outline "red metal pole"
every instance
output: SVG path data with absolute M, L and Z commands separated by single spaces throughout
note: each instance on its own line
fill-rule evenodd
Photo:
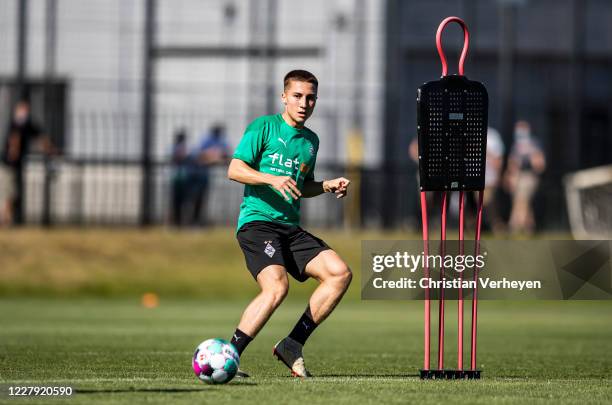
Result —
M 463 370 L 463 341 L 464 319 L 463 317 L 464 313 L 464 304 L 462 288 L 459 288 L 458 295 L 458 367 L 457 365 L 458 370 Z M 461 257 L 464 252 L 464 192 L 461 190 L 459 198 L 459 253 Z M 462 273 L 459 273 L 459 280 L 461 283 L 462 277 Z
M 430 293 L 429 286 L 425 289 L 424 312 L 424 370 L 430 370 Z M 424 246 L 424 252 L 425 258 L 427 258 L 428 252 L 428 225 L 426 193 L 421 190 L 421 204 L 422 226 L 422 230 Z M 425 261 L 424 268 L 424 274 L 425 278 L 429 278 L 429 270 L 427 265 L 427 261 Z
M 478 269 L 475 265 L 474 270 L 474 277 L 475 285 L 473 293 L 472 306 L 471 348 L 471 370 L 476 370 L 476 361 L 477 339 L 477 299 L 478 273 Z M 477 218 L 475 244 L 475 256 L 479 256 L 480 248 L 481 226 L 482 222 L 483 200 L 484 190 L 479 191 Z
M 438 350 L 438 369 L 443 370 L 444 358 L 444 309 L 445 304 L 444 299 L 444 286 L 441 286 L 440 290 L 439 305 L 439 319 Z M 446 217 L 448 197 L 447 192 L 443 192 L 442 203 L 441 226 L 441 256 L 444 257 L 445 253 L 446 227 Z M 445 276 L 443 262 L 440 271 L 440 280 L 444 280 Z

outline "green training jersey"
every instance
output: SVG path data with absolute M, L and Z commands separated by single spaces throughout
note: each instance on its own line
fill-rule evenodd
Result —
M 296 181 L 299 191 L 303 190 L 304 182 L 314 180 L 314 170 L 319 144 L 318 136 L 308 128 L 295 128 L 286 123 L 281 114 L 259 117 L 248 126 L 235 152 L 233 157 L 241 160 L 257 171 L 278 176 L 290 176 Z M 298 225 L 300 220 L 300 199 L 287 201 L 278 191 L 267 185 L 245 185 L 243 202 L 241 203 L 237 231 L 246 223 L 258 220 L 294 225 Z

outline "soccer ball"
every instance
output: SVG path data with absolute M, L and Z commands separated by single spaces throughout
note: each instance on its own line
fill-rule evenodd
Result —
M 239 354 L 232 344 L 223 339 L 215 338 L 206 340 L 199 345 L 196 349 L 193 357 L 192 364 L 193 369 L 197 377 L 208 384 L 223 384 L 229 382 L 236 374 L 239 363 Z

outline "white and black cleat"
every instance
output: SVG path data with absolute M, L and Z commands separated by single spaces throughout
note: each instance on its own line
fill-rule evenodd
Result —
M 290 369 L 293 376 L 305 378 L 308 377 L 313 377 L 305 367 L 304 359 L 302 353 L 303 345 L 289 337 L 286 337 L 276 344 L 273 349 L 273 354 L 278 360 L 282 362 Z
M 239 368 L 238 369 L 235 376 L 237 378 L 250 378 L 250 375 Z

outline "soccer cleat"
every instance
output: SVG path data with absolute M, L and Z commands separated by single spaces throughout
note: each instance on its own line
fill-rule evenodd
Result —
M 236 373 L 235 377 L 240 378 L 249 378 L 250 376 L 250 375 L 239 368 L 238 369 Z
M 295 377 L 312 377 L 312 376 L 305 367 L 302 351 L 303 345 L 289 337 L 286 337 L 276 344 L 273 349 L 273 354 L 278 360 L 283 362 L 291 371 L 292 375 Z

